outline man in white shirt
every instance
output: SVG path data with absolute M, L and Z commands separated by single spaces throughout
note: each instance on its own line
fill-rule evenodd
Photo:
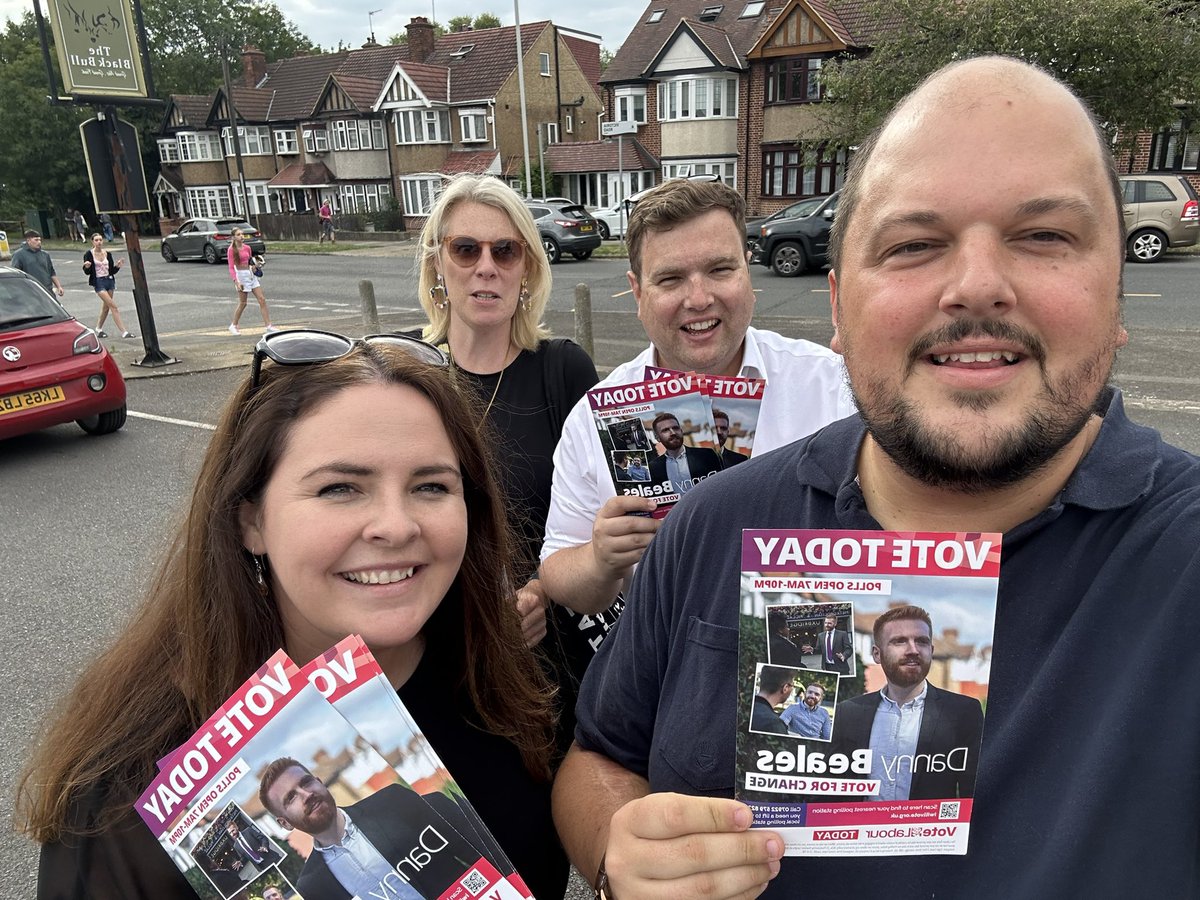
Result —
M 662 184 L 645 195 L 631 213 L 627 235 L 631 271 L 627 275 L 651 347 L 616 369 L 596 387 L 642 381 L 646 365 L 716 375 L 763 378 L 767 381 L 753 450 L 757 456 L 807 435 L 856 411 L 844 380 L 841 357 L 821 345 L 749 327 L 755 303 L 744 245 L 744 200 L 723 183 L 676 180 Z M 620 591 L 659 526 L 659 521 L 639 514 L 653 510 L 653 501 L 635 496 L 617 496 L 586 398 L 569 413 L 555 454 L 552 497 L 542 554 L 541 578 L 550 598 L 585 617 L 580 628 L 594 651 L 621 610 Z

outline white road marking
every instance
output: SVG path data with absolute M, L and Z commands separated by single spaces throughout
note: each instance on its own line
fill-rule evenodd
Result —
M 128 411 L 128 417 L 139 418 L 168 424 L 172 424 L 204 430 L 215 431 L 215 425 L 168 417 L 161 416 L 133 411 Z

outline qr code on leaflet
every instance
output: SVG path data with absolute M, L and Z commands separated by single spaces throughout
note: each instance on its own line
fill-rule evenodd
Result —
M 473 896 L 477 896 L 487 889 L 488 885 L 488 879 L 476 869 L 472 869 L 461 879 L 460 884 Z
M 958 819 L 960 812 L 960 801 L 940 802 L 938 816 L 939 820 L 950 819 Z

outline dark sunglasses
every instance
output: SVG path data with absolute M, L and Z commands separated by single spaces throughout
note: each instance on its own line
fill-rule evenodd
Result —
M 419 361 L 438 366 L 447 366 L 447 357 L 436 347 L 422 340 L 399 333 L 369 335 L 359 339 L 315 329 L 294 329 L 265 334 L 256 345 L 252 365 L 250 389 L 252 393 L 259 385 L 263 358 L 268 358 L 278 365 L 308 365 L 332 361 L 346 355 L 359 343 L 382 344 L 400 349 Z
M 483 247 L 487 246 L 495 263 L 502 268 L 511 268 L 517 265 L 523 260 L 526 245 L 525 241 L 517 239 L 503 239 L 495 241 L 480 241 L 468 236 L 446 236 L 442 242 L 446 247 L 451 260 L 461 267 L 468 267 L 474 265 L 480 259 Z

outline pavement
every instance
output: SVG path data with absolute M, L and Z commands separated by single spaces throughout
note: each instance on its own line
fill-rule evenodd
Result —
M 152 358 L 140 335 L 137 342 L 143 345 L 135 350 L 133 343 L 111 337 L 105 342 L 117 362 L 125 379 L 163 377 L 249 366 L 255 346 L 265 332 L 265 327 L 259 325 L 243 327 L 240 335 L 231 334 L 227 328 L 177 331 L 159 339 L 160 352 L 171 361 L 165 364 L 145 362 Z M 378 315 L 378 324 L 369 321 L 361 314 L 322 321 L 320 328 L 350 335 L 359 335 L 413 327 L 422 323 L 413 321 L 412 315 L 384 314 Z M 351 249 L 335 251 L 337 256 L 366 256 L 388 258 L 415 258 L 418 244 L 413 240 L 375 243 L 365 247 L 360 244 Z M 143 252 L 157 252 L 158 239 L 146 237 L 142 241 Z M 271 256 L 289 255 L 289 251 L 272 249 Z

